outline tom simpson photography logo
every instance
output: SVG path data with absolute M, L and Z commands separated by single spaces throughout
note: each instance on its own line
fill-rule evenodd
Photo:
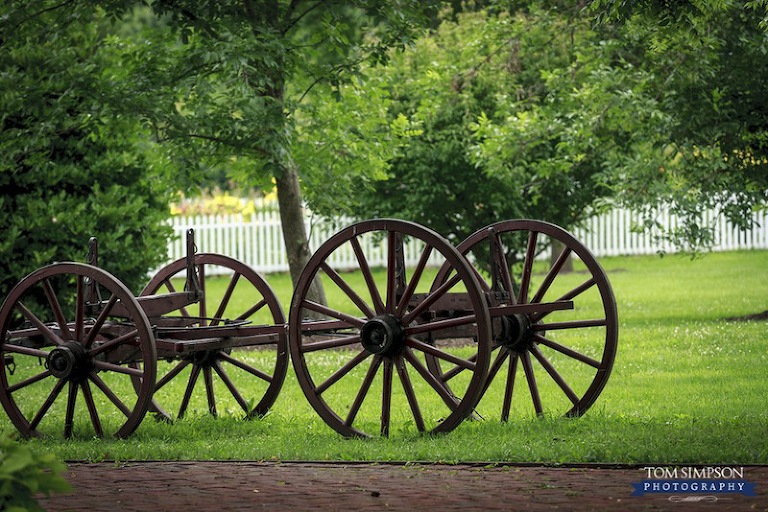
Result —
M 746 496 L 755 496 L 755 484 L 747 481 L 744 477 L 744 467 L 658 467 L 650 466 L 642 468 L 645 478 L 637 483 L 632 483 L 634 490 L 630 496 L 643 496 L 647 494 L 669 494 L 670 501 L 717 501 L 718 496 L 725 494 L 740 494 Z

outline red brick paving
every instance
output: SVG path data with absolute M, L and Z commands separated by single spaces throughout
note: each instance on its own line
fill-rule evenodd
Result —
M 330 511 L 434 510 L 440 512 L 475 510 L 502 511 L 587 510 L 768 511 L 768 466 L 745 467 L 744 479 L 756 485 L 757 496 L 720 494 L 715 501 L 692 501 L 692 496 L 663 494 L 632 497 L 632 483 L 642 481 L 647 473 L 640 467 L 559 467 L 405 464 L 258 462 L 175 462 L 69 463 L 66 476 L 73 486 L 72 492 L 39 499 L 39 503 L 48 511 L 248 511 L 266 509 L 293 511 L 323 510 Z

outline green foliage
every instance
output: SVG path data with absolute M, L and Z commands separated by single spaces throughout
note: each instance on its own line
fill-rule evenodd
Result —
M 214 3 L 190 0 L 182 2 L 150 4 L 151 11 L 137 10 L 125 18 L 132 28 L 110 41 L 127 71 L 117 93 L 126 98 L 127 108 L 143 117 L 163 143 L 173 147 L 174 158 L 188 165 L 190 183 L 203 184 L 222 170 L 242 187 L 272 188 L 274 179 L 296 167 L 307 182 L 335 183 L 326 196 L 351 192 L 344 177 L 351 172 L 376 176 L 381 172 L 383 153 L 391 136 L 386 119 L 380 118 L 380 108 L 356 110 L 367 102 L 351 87 L 362 65 L 386 61 L 389 48 L 403 45 L 409 40 L 434 2 L 358 0 L 340 3 L 293 2 L 270 0 L 243 3 L 235 0 Z M 140 24 L 130 21 L 150 15 L 153 23 Z
M 44 454 L 27 444 L 21 443 L 4 434 L 0 434 L 0 509 L 9 512 L 44 512 L 34 497 L 41 493 L 49 496 L 52 492 L 66 492 L 71 488 L 68 482 L 61 475 L 67 467 L 52 454 Z
M 645 94 L 655 100 L 668 119 L 658 127 L 661 136 L 654 139 L 655 157 L 645 172 L 615 172 L 615 188 L 622 191 L 621 199 L 631 207 L 646 207 L 651 220 L 655 212 L 654 202 L 667 201 L 676 213 L 687 220 L 688 227 L 684 231 L 670 234 L 672 238 L 696 245 L 708 243 L 713 238 L 712 226 L 703 221 L 701 213 L 713 206 L 732 222 L 744 228 L 748 228 L 753 208 L 765 207 L 768 200 L 768 99 L 764 84 L 768 79 L 768 25 L 768 5 L 765 1 L 742 2 L 622 2 L 600 1 L 590 7 L 606 29 L 614 29 L 627 44 L 626 60 L 654 78 Z
M 752 210 L 768 203 L 768 121 L 766 92 L 768 40 L 765 29 L 766 2 L 597 2 L 586 10 L 581 3 L 565 1 L 544 5 L 501 0 L 475 11 L 446 17 L 436 29 L 404 53 L 393 56 L 384 77 L 391 95 L 389 111 L 404 115 L 424 131 L 394 158 L 386 181 L 361 184 L 355 213 L 359 216 L 398 216 L 416 220 L 456 239 L 499 218 L 533 217 L 570 227 L 611 201 L 645 212 L 646 226 L 655 226 L 659 205 L 667 206 L 684 220 L 681 228 L 662 235 L 693 251 L 713 241 L 713 227 L 702 213 L 712 207 L 741 227 L 748 228 Z
M 102 41 L 103 19 L 92 12 L 73 9 L 65 14 L 28 13 L 22 2 L 4 4 L 0 25 L 4 37 L 0 43 L 0 154 L 0 206 L 5 213 L 0 220 L 0 229 L 4 234 L 0 244 L 0 296 L 4 297 L 18 280 L 35 269 L 54 261 L 70 260 L 84 261 L 90 236 L 99 238 L 100 264 L 135 290 L 141 289 L 148 271 L 163 261 L 170 229 L 162 223 L 167 217 L 171 195 L 169 184 L 170 167 L 164 157 L 148 140 L 148 135 L 135 120 L 116 111 L 108 98 L 114 77 L 102 71 L 111 54 L 98 51 Z M 43 35 L 48 26 L 55 27 L 55 39 Z
M 593 29 L 590 17 L 567 2 L 548 8 L 531 6 L 473 12 L 456 16 L 456 21 L 445 20 L 432 34 L 419 40 L 411 50 L 393 56 L 385 77 L 392 97 L 390 111 L 407 116 L 423 130 L 392 162 L 388 179 L 363 190 L 357 212 L 359 216 L 397 216 L 416 220 L 458 240 L 478 228 L 504 218 L 538 218 L 571 227 L 596 210 L 614 193 L 606 182 L 606 168 L 628 162 L 628 155 L 648 150 L 649 119 L 663 116 L 654 102 L 641 94 L 649 77 L 631 68 L 620 56 L 621 46 Z

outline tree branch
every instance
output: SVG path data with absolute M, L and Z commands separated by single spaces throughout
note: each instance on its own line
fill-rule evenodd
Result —
M 73 0 L 66 0 L 62 2 L 62 3 L 45 8 L 28 16 L 12 26 L 6 33 L 6 35 L 11 33 L 14 29 L 15 30 L 22 25 L 28 22 L 49 12 L 66 7 L 67 5 L 75 3 Z M 0 35 L 0 44 L 3 39 Z
M 320 7 L 322 4 L 327 3 L 327 0 L 319 0 L 312 5 L 303 12 L 299 14 L 296 18 L 290 20 L 290 16 L 292 13 L 298 6 L 300 0 L 292 0 L 288 12 L 288 17 L 289 21 L 284 28 L 280 34 L 284 36 L 295 26 L 307 15 L 314 10 Z

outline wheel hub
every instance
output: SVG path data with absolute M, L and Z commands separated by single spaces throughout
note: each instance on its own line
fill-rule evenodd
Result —
M 361 330 L 361 341 L 364 348 L 373 354 L 386 355 L 390 355 L 398 353 L 402 350 L 405 344 L 405 331 L 399 320 L 392 315 L 388 314 L 375 317 L 365 323 Z
M 86 349 L 80 344 L 73 341 L 69 341 L 57 347 L 50 352 L 46 359 L 46 363 L 47 367 L 55 377 L 62 379 L 73 380 L 79 380 L 85 377 L 91 369 L 88 364 L 89 358 Z
M 522 314 L 506 316 L 501 318 L 501 327 L 500 332 L 495 338 L 495 343 L 513 351 L 520 352 L 526 349 L 530 345 L 532 338 L 531 322 L 527 316 Z

